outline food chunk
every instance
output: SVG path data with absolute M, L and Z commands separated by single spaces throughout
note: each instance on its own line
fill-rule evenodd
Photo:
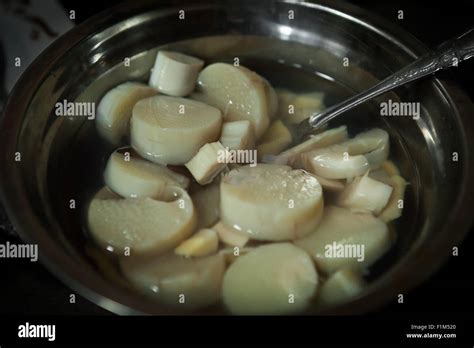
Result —
M 220 254 L 193 259 L 187 258 L 170 253 L 157 258 L 145 260 L 137 260 L 130 257 L 121 260 L 121 269 L 127 279 L 145 294 L 172 308 L 192 310 L 206 307 L 220 301 L 222 281 L 226 265 L 224 256 Z
M 208 184 L 221 172 L 226 168 L 228 160 L 227 161 L 228 153 L 227 151 L 220 142 L 215 142 L 206 144 L 200 148 L 198 153 L 188 162 L 185 165 L 199 184 L 204 185 Z
M 200 72 L 204 64 L 203 60 L 177 52 L 165 51 L 159 51 L 157 55 L 155 63 L 151 73 L 149 84 L 157 89 L 162 93 L 172 96 L 181 97 L 189 95 L 194 90 L 199 72 Z
M 329 274 L 334 272 L 344 267 L 352 267 L 356 269 L 364 269 L 370 266 L 382 256 L 389 249 L 392 244 L 392 239 L 386 224 L 381 220 L 368 213 L 357 213 L 345 208 L 331 206 L 327 206 L 324 211 L 324 215 L 320 224 L 312 233 L 293 242 L 298 246 L 305 250 L 312 256 L 320 270 Z
M 182 256 L 189 257 L 198 257 L 207 256 L 212 254 L 216 252 L 218 248 L 218 244 L 219 240 L 215 231 L 211 229 L 201 229 L 193 235 L 188 239 L 184 241 L 175 249 L 175 253 Z
M 127 247 L 130 255 L 159 255 L 173 249 L 182 241 L 191 235 L 196 225 L 196 219 L 194 207 L 188 194 L 182 188 L 170 186 L 164 189 L 161 196 L 155 199 L 151 197 L 119 199 L 108 196 L 101 193 L 91 201 L 87 213 L 89 229 L 93 237 L 101 246 L 119 255 L 123 255 Z
M 365 288 L 366 284 L 359 271 L 349 268 L 343 268 L 331 275 L 322 285 L 319 292 L 317 301 L 318 305 L 325 307 L 336 304 L 339 304 L 351 300 L 362 292 Z
M 269 127 L 260 140 L 260 144 L 257 146 L 257 150 L 258 158 L 262 159 L 261 158 L 267 155 L 275 155 L 280 153 L 284 149 L 291 144 L 292 140 L 292 136 L 290 132 L 286 126 L 279 120 L 277 120 Z
M 232 170 L 221 179 L 220 215 L 222 222 L 237 229 L 242 232 L 247 234 L 251 239 L 273 241 L 293 240 L 304 236 L 314 231 L 320 221 L 324 207 L 322 189 L 317 179 L 310 174 L 301 170 L 294 170 L 290 167 L 270 164 L 258 164 L 254 167 L 246 166 Z
M 188 99 L 164 96 L 156 96 L 139 101 L 133 109 L 133 115 L 131 121 L 131 143 L 133 148 L 143 157 L 153 162 L 164 165 L 181 165 L 189 161 L 203 145 L 218 140 L 220 133 L 222 119 L 221 113 L 218 109 L 200 102 Z
M 189 179 L 171 170 L 164 166 L 146 161 L 137 157 L 115 151 L 109 158 L 105 171 L 104 176 L 105 183 L 115 192 L 125 198 L 154 197 L 160 197 L 166 186 L 177 186 L 186 189 L 189 185 Z
M 261 77 L 248 69 L 241 66 L 237 67 L 230 64 L 220 63 L 214 63 L 203 69 L 198 78 L 198 91 L 207 103 L 216 107 L 222 111 L 225 122 L 233 121 L 246 120 L 251 122 L 254 131 L 257 138 L 261 136 L 269 126 L 270 119 L 269 114 L 265 83 Z
M 96 126 L 100 135 L 110 143 L 114 145 L 119 145 L 124 138 L 129 135 L 129 125 L 132 114 L 132 110 L 135 104 L 140 100 L 158 94 L 157 90 L 141 83 L 135 82 L 125 82 L 109 90 L 100 101 L 97 110 Z
M 223 300 L 225 305 L 233 314 L 242 315 L 269 315 L 298 313 L 305 310 L 317 290 L 318 282 L 318 275 L 311 259 L 304 251 L 289 243 L 276 243 L 258 247 L 239 257 L 231 264 L 224 276 L 223 285 Z

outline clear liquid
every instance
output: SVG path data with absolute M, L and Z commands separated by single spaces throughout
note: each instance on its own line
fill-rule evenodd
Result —
M 64 174 L 76 178 L 70 185 L 66 185 L 62 191 L 66 197 L 79 197 L 81 215 L 77 214 L 69 221 L 64 221 L 65 227 L 69 232 L 68 238 L 80 246 L 96 269 L 103 274 L 105 278 L 121 287 L 129 288 L 130 284 L 121 274 L 116 257 L 111 253 L 98 247 L 88 233 L 85 212 L 92 197 L 104 184 L 103 179 L 103 174 L 106 162 L 113 149 L 101 140 L 90 122 L 85 122 L 77 134 L 76 140 L 70 150 L 70 157 L 81 161 L 73 161 L 64 164 Z M 324 93 L 324 105 L 330 106 L 353 95 L 353 91 L 324 75 L 314 71 L 309 71 L 302 67 L 267 59 L 243 58 L 239 63 L 247 67 L 265 77 L 274 87 L 287 89 L 296 93 L 319 92 Z M 377 107 L 374 103 L 367 103 L 352 110 L 332 122 L 328 128 L 332 128 L 341 125 L 347 125 L 351 136 L 366 130 L 377 127 L 386 129 L 391 135 L 390 141 L 391 151 L 390 158 L 401 168 L 402 174 L 410 183 L 416 181 L 416 175 L 410 160 L 410 156 L 405 150 L 401 138 L 390 130 L 385 122 L 379 115 Z M 416 215 L 417 202 L 413 186 L 408 186 L 405 198 L 405 205 L 404 212 L 401 218 L 390 224 L 390 228 L 395 231 L 401 230 L 405 233 L 398 236 L 390 252 L 372 266 L 367 274 L 367 279 L 371 280 L 380 276 L 401 257 L 409 241 L 406 231 L 414 229 L 411 218 Z M 215 313 L 227 313 L 221 304 L 216 305 L 198 312 Z M 221 61 L 232 62 L 231 57 L 215 57 L 213 61 Z M 78 225 L 82 226 L 82 233 L 74 235 Z M 137 291 L 135 296 L 144 296 Z

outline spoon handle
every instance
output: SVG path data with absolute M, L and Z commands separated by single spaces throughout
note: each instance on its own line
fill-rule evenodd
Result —
M 322 126 L 337 116 L 354 107 L 395 88 L 420 78 L 434 73 L 439 70 L 457 66 L 459 62 L 466 60 L 474 56 L 474 28 L 455 38 L 445 41 L 434 50 L 416 60 L 410 64 L 380 82 L 367 90 L 331 107 L 320 113 L 316 113 L 310 116 L 309 121 L 310 128 L 317 128 Z

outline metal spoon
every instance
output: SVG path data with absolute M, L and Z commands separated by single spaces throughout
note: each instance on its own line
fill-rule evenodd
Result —
M 327 109 L 320 113 L 316 113 L 311 115 L 308 120 L 302 121 L 298 126 L 301 136 L 305 135 L 324 125 L 339 115 L 371 99 L 405 84 L 444 69 L 457 66 L 459 62 L 466 60 L 474 56 L 474 28 L 472 28 L 456 38 L 448 40 L 440 45 L 433 51 L 421 57 L 369 89 Z

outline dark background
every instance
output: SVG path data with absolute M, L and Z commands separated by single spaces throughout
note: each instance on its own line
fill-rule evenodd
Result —
M 4 259 L 0 261 L 0 315 L 23 314 L 111 314 L 77 295 L 75 304 L 69 304 L 69 295 L 73 292 L 57 281 L 40 263 L 32 263 L 27 260 Z M 441 313 L 459 316 L 468 314 L 471 316 L 474 311 L 474 289 L 473 270 L 474 238 L 471 232 L 459 249 L 459 256 L 453 257 L 428 281 L 418 288 L 405 295 L 404 305 L 393 303 L 379 309 L 375 314 L 401 317 L 409 317 L 416 314 L 428 315 Z M 474 26 L 474 1 L 419 2 L 409 1 L 367 1 L 349 1 L 367 9 L 390 21 L 398 24 L 431 47 Z M 89 17 L 119 2 L 120 1 L 99 1 L 60 1 L 66 10 L 74 9 L 76 13 L 76 23 L 80 23 Z M 455 80 L 467 91 L 474 101 L 474 58 L 447 72 L 442 72 L 440 77 Z M 0 243 L 5 243 L 8 239 L 12 242 L 20 242 L 14 237 L 8 237 L 0 231 Z M 397 13 L 400 9 L 404 11 L 404 21 L 397 20 Z

